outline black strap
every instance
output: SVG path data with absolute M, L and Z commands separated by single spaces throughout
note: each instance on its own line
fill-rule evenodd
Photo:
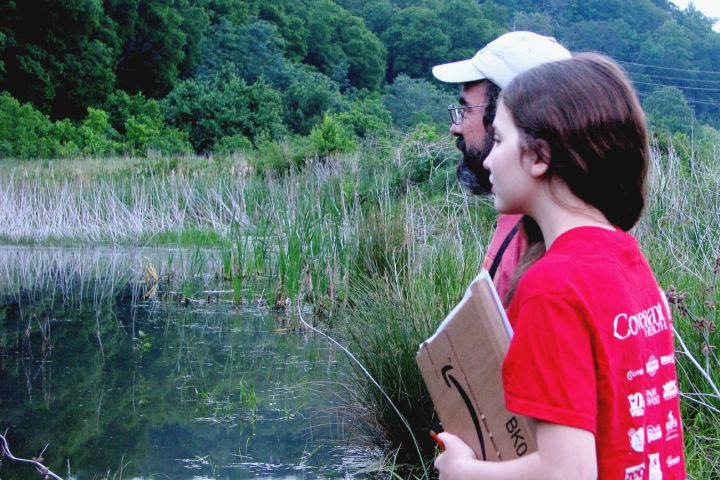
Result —
M 505 238 L 497 252 L 489 271 L 490 278 L 493 279 L 498 268 L 503 255 L 509 244 L 514 237 L 518 231 L 518 224 L 516 224 L 510 231 Z

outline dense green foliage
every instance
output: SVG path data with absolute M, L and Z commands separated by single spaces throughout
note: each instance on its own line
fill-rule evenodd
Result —
M 252 140 L 263 135 L 275 139 L 282 129 L 282 111 L 280 94 L 261 79 L 252 85 L 247 85 L 244 80 L 231 72 L 222 72 L 210 81 L 184 80 L 163 100 L 165 115 L 170 125 L 188 130 L 193 148 L 200 153 L 208 151 L 223 137 L 241 134 Z
M 3 2 L 0 8 L 0 31 L 5 38 L 2 55 L 5 71 L 0 87 L 22 101 L 30 101 L 42 111 L 57 118 L 70 117 L 77 118 L 83 114 L 88 106 L 98 105 L 115 86 L 116 76 L 113 66 L 120 53 L 120 42 L 115 24 L 105 10 L 101 0 L 82 0 L 46 2 L 32 0 L 16 2 Z
M 574 51 L 599 50 L 617 58 L 630 74 L 656 128 L 674 133 L 699 129 L 702 124 L 720 127 L 720 35 L 712 30 L 712 21 L 693 7 L 683 11 L 667 0 L 639 0 L 631 4 L 618 0 L 551 0 L 421 0 L 312 0 L 265 2 L 254 0 L 98 0 L 7 1 L 0 5 L 0 88 L 20 103 L 12 105 L 3 99 L 4 116 L 23 106 L 22 122 L 12 126 L 0 126 L 1 156 L 14 158 L 55 157 L 91 152 L 98 154 L 144 153 L 149 149 L 168 153 L 186 151 L 188 138 L 194 152 L 209 152 L 225 137 L 243 136 L 254 145 L 257 136 L 308 135 L 330 113 L 346 122 L 356 100 L 363 102 L 363 113 L 385 120 L 387 108 L 394 121 L 374 130 L 407 129 L 421 122 L 446 127 L 443 109 L 457 88 L 434 81 L 429 71 L 434 64 L 469 57 L 481 46 L 508 29 L 528 29 L 554 36 Z M 77 138 L 90 109 L 107 112 L 112 130 L 103 130 L 103 142 Z M 161 100 L 162 109 L 148 113 L 121 113 L 118 96 L 128 95 L 136 106 Z M 358 139 L 370 134 L 354 126 Z M 127 138 L 129 120 L 133 138 Z M 225 98 L 232 92 L 241 98 Z

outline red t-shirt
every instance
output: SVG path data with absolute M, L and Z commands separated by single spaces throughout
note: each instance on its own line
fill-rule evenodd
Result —
M 527 241 L 523 233 L 519 231 L 514 236 L 506 248 L 493 278 L 493 282 L 498 293 L 500 299 L 504 299 L 511 285 L 512 277 L 519 262 L 527 247 Z M 510 232 L 519 222 L 522 218 L 522 215 L 510 215 L 502 214 L 498 217 L 496 229 L 492 237 L 487 249 L 486 255 L 483 262 L 483 266 L 486 270 L 490 270 L 492 264 L 503 242 Z
M 635 239 L 625 232 L 593 227 L 580 227 L 561 234 L 543 257 L 525 273 L 519 283 L 507 314 L 515 332 L 502 368 L 507 407 L 512 412 L 554 423 L 585 429 L 595 434 L 599 479 L 652 480 L 685 479 L 682 429 L 670 312 L 664 297 Z

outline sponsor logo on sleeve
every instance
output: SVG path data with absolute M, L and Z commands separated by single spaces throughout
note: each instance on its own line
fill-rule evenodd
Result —
M 660 453 L 648 454 L 649 462 L 649 475 L 648 480 L 662 480 L 662 471 L 660 459 Z
M 658 370 L 659 366 L 659 363 L 657 359 L 653 354 L 652 356 L 650 356 L 646 364 L 646 370 L 647 372 L 651 377 L 655 375 Z
M 669 467 L 673 467 L 679 464 L 681 459 L 680 460 L 680 456 L 668 456 L 666 462 L 667 466 Z
M 643 463 L 638 465 L 626 468 L 625 471 L 625 480 L 643 480 L 645 468 L 645 464 Z
M 678 395 L 677 380 L 671 380 L 663 384 L 663 398 L 666 400 L 672 399 Z
M 643 394 L 639 392 L 627 396 L 630 405 L 629 410 L 632 416 L 635 417 L 643 416 L 645 411 L 645 402 Z
M 651 388 L 653 389 L 646 390 L 646 405 L 650 406 L 653 405 L 659 405 L 660 401 L 660 397 L 658 393 L 656 388 Z
M 668 330 L 669 323 L 662 306 L 662 302 L 660 302 L 643 311 L 631 314 L 623 313 L 616 315 L 613 322 L 614 332 L 614 336 L 621 340 L 637 335 L 642 332 L 647 339 L 661 332 Z
M 647 442 L 650 443 L 654 442 L 662 438 L 662 430 L 660 425 L 647 425 Z
M 644 443 L 645 439 L 644 432 L 644 428 L 642 427 L 638 429 L 631 428 L 628 432 L 628 435 L 630 442 L 631 447 L 633 451 L 640 453 L 644 452 Z
M 660 361 L 661 365 L 666 365 L 673 364 L 675 363 L 675 359 L 674 352 L 670 354 L 661 356 Z
M 678 436 L 678 422 L 671 410 L 668 414 L 667 421 L 665 426 L 666 428 L 665 433 L 666 431 L 666 440 L 670 440 Z
M 628 371 L 626 376 L 628 380 L 631 380 L 636 377 L 640 376 L 644 374 L 644 369 L 640 368 L 641 369 L 634 370 L 630 370 Z

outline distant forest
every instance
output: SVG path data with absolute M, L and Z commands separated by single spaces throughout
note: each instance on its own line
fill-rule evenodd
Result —
M 713 21 L 692 7 L 684 12 L 668 0 L 272 0 L 4 0 L 0 5 L 0 132 L 0 156 L 61 155 L 58 145 L 73 145 L 76 150 L 94 134 L 92 150 L 100 153 L 152 146 L 160 150 L 214 151 L 232 137 L 231 145 L 254 146 L 261 139 L 274 139 L 288 135 L 307 135 L 329 115 L 343 115 L 359 137 L 387 128 L 404 129 L 420 123 L 446 125 L 445 99 L 455 96 L 456 88 L 436 82 L 429 73 L 434 64 L 470 57 L 484 44 L 508 30 L 529 30 L 553 36 L 573 51 L 599 50 L 615 58 L 631 75 L 654 127 L 690 134 L 694 122 L 720 128 L 720 35 L 712 30 Z M 58 141 L 51 147 L 32 149 L 49 130 Z M 35 131 L 23 147 L 13 143 L 12 137 Z

